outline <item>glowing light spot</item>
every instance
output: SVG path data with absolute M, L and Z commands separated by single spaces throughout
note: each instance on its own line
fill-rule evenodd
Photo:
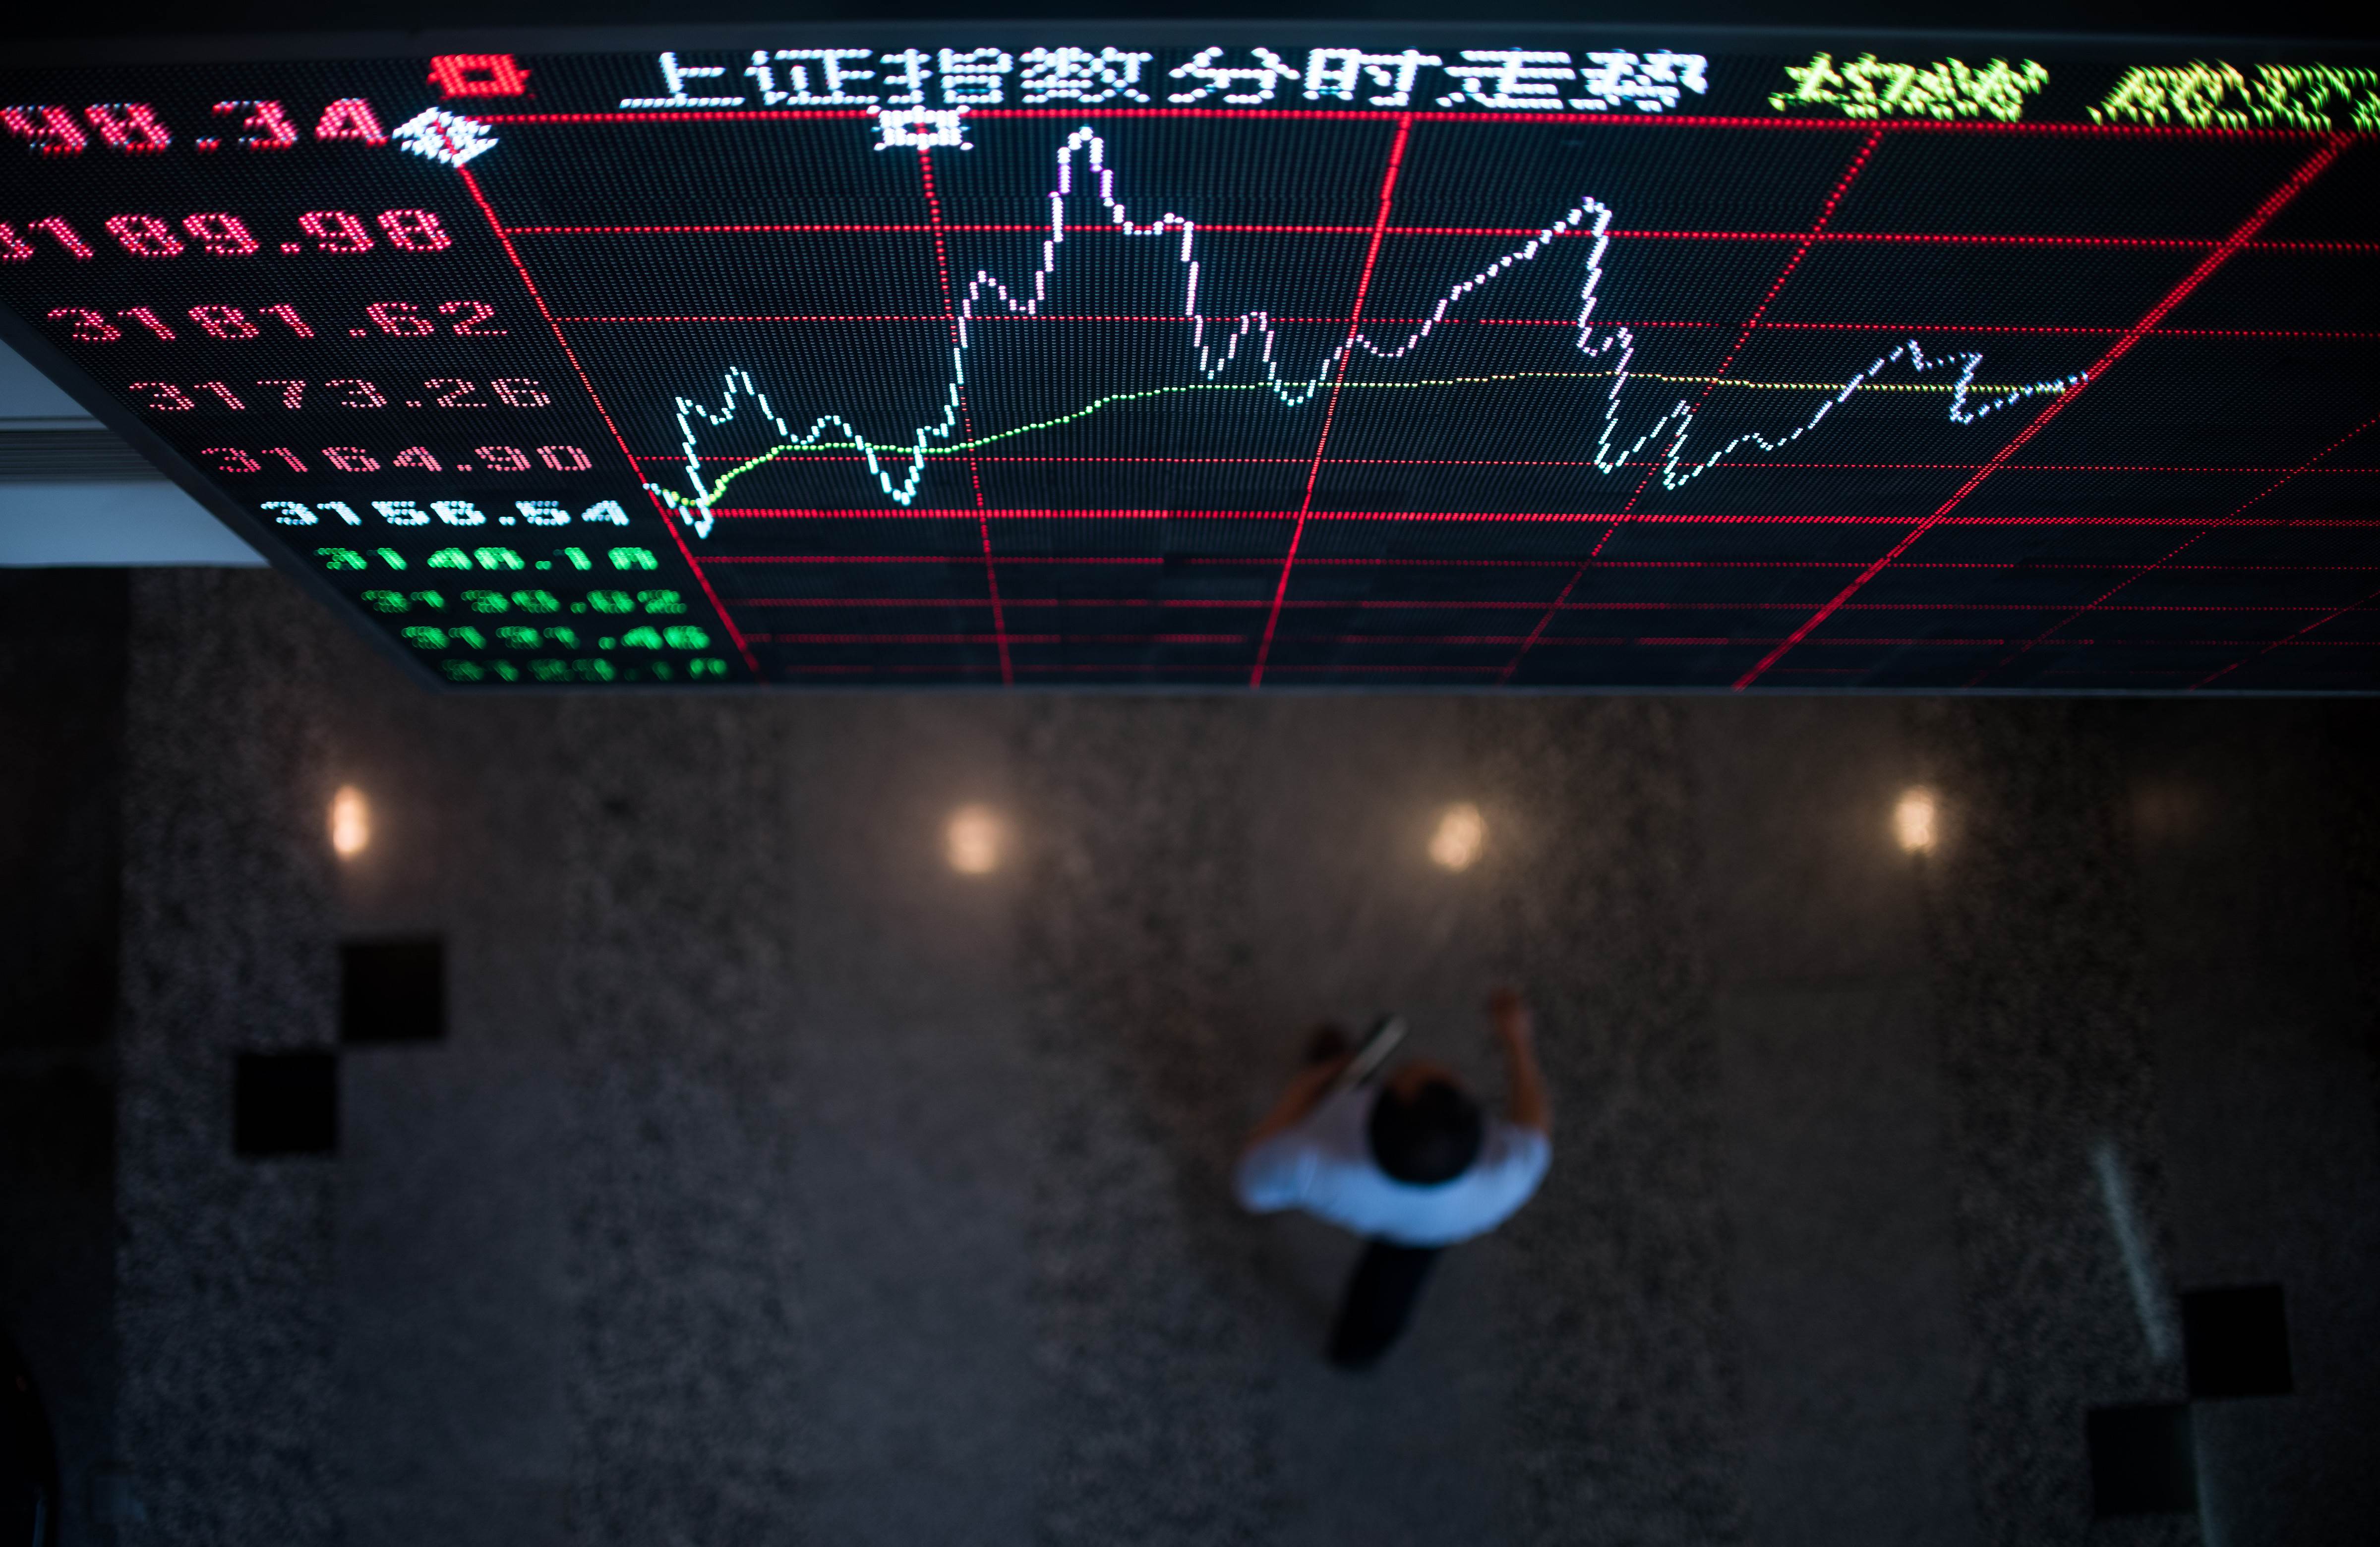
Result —
M 368 803 L 362 792 L 353 786 L 342 786 L 336 791 L 330 807 L 329 827 L 331 843 L 335 852 L 344 858 L 353 857 L 367 848 L 370 840 L 370 815 Z
M 980 804 L 968 804 L 953 813 L 946 829 L 946 855 L 953 869 L 964 875 L 986 875 L 998 868 L 1006 843 L 1003 826 L 997 815 Z
M 1454 871 L 1465 870 L 1476 861 L 1483 848 L 1487 829 L 1484 818 L 1475 804 L 1462 802 L 1445 808 L 1427 847 L 1430 859 L 1440 867 Z
M 1904 850 L 1913 853 L 1930 851 L 1937 841 L 1937 806 L 1934 792 L 1923 788 L 1913 788 L 1903 794 L 1894 809 L 1893 825 L 1896 838 Z

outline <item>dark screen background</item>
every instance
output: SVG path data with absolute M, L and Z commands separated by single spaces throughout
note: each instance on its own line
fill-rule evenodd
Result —
M 0 152 L 1 291 L 22 327 L 195 469 L 249 526 L 437 680 L 473 686 L 733 683 L 2362 691 L 2374 683 L 2375 192 L 2354 88 L 2303 122 L 2228 127 L 2106 113 L 2130 72 L 2208 57 L 2169 45 L 1701 38 L 1709 87 L 1668 111 L 1534 112 L 1436 100 L 1456 83 L 1432 69 L 1405 106 L 1311 101 L 1286 79 L 1261 104 L 1169 103 L 1196 46 L 1144 42 L 1143 96 L 977 107 L 958 145 L 898 145 L 858 106 L 620 110 L 664 90 L 653 52 L 518 53 L 519 91 L 454 95 L 413 55 L 360 62 L 64 66 L 10 77 L 9 102 L 61 108 L 79 148 L 35 114 Z M 1848 116 L 1836 103 L 1771 104 L 1822 47 L 1834 58 L 2043 62 L 2020 117 Z M 398 126 L 434 106 L 494 138 L 460 169 L 403 150 Z M 1603 38 L 1473 39 L 1430 30 L 1412 46 L 1597 49 Z M 2364 69 L 2349 53 L 2261 48 L 2225 60 Z M 739 92 L 744 47 L 680 50 Z M 875 49 L 1050 45 L 959 31 Z M 1065 238 L 1044 255 L 1062 163 Z M 1329 37 L 1276 42 L 1293 69 Z

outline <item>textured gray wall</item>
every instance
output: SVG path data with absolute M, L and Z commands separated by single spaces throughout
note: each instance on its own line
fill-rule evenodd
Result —
M 2283 1280 L 2300 1360 L 2296 1396 L 2200 1407 L 2208 1542 L 2357 1542 L 2378 1514 L 2351 1436 L 2374 1427 L 2380 1140 L 2373 1104 L 2371 821 L 2359 814 L 2365 707 L 1845 701 L 801 697 L 468 701 L 420 695 L 274 576 L 166 574 L 135 586 L 117 1135 L 117 1456 L 142 1512 L 125 1542 L 1111 1542 L 2074 1543 L 2201 1541 L 2196 1520 L 2091 1521 L 2082 1409 L 2180 1395 L 2127 1276 L 2094 1154 L 2112 1145 L 2150 1251 L 2151 1316 L 2182 1287 Z M 1476 1000 L 1501 975 L 1536 995 L 1560 1124 L 1553 1177 L 1508 1230 L 1448 1256 L 1405 1348 L 1353 1382 L 1316 1356 L 1353 1245 L 1307 1221 L 1242 1219 L 1223 1191 L 1232 1153 L 1316 1020 L 1404 1007 L 1423 1049 L 1492 1079 Z M 231 1051 L 330 1042 L 339 937 L 443 931 L 454 998 L 446 1042 L 346 1050 L 336 1159 L 235 1162 L 226 1132 Z M 991 876 L 954 876 L 938 852 L 943 817 L 969 799 L 1004 813 L 1014 849 Z M 1434 811 L 1475 800 L 1491 833 L 1478 866 L 1448 876 L 1420 857 Z M 345 780 L 374 801 L 373 849 L 340 865 L 322 840 L 328 790 Z M 1891 801 L 1917 780 L 1941 794 L 1945 841 L 1921 861 L 1889 843 Z
M 119 1369 L 116 1460 L 131 1480 L 118 1539 L 227 1547 L 261 1541 L 307 1547 L 338 1539 L 341 1494 L 326 1439 L 334 1417 L 334 1163 L 313 1156 L 258 1166 L 232 1156 L 230 1062 L 236 1051 L 329 1046 L 335 1034 L 334 879 L 322 821 L 330 799 L 327 645 L 319 610 L 281 584 L 164 570 L 136 576 L 126 717 L 124 935 L 118 1020 L 115 1311 Z

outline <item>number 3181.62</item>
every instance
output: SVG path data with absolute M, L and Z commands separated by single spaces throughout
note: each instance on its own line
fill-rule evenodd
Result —
M 436 318 L 425 312 L 426 302 L 385 301 L 369 303 L 362 310 L 379 334 L 393 338 L 419 338 L 446 333 L 468 337 L 508 336 L 509 329 L 485 325 L 497 316 L 495 308 L 480 300 L 454 300 L 435 304 Z M 206 338 L 243 342 L 263 336 L 317 338 L 316 329 L 288 303 L 256 306 L 253 319 L 242 306 L 210 303 L 188 307 L 186 316 Z M 111 314 L 85 307 L 54 307 L 46 314 L 51 321 L 67 323 L 68 335 L 77 342 L 104 344 L 121 340 L 128 328 L 171 343 L 181 336 L 176 325 L 148 306 L 119 308 Z M 348 329 L 350 336 L 370 336 L 367 329 Z

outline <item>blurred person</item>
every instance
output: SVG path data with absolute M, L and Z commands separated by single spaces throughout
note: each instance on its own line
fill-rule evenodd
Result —
M 1298 1209 L 1354 1232 L 1367 1242 L 1347 1287 L 1331 1333 L 1328 1357 L 1344 1369 L 1374 1364 L 1400 1336 L 1441 1248 L 1493 1229 L 1518 1210 L 1539 1187 L 1550 1162 L 1550 1112 L 1534 1047 L 1531 1012 L 1517 992 L 1500 988 L 1488 1002 L 1492 1032 L 1505 1060 L 1509 1099 L 1502 1118 L 1488 1117 L 1454 1070 L 1427 1059 L 1409 1059 L 1377 1079 L 1344 1084 L 1341 1078 L 1358 1053 L 1343 1031 L 1327 1025 L 1314 1034 L 1304 1069 L 1252 1134 L 1234 1169 L 1234 1188 L 1241 1205 L 1257 1214 Z

